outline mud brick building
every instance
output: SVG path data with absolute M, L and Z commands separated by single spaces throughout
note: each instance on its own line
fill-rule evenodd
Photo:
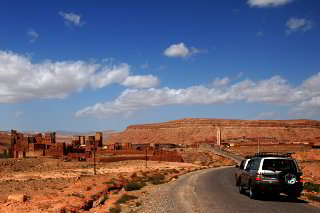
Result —
M 32 136 L 26 136 L 25 137 L 23 133 L 19 133 L 15 130 L 11 130 L 11 156 L 15 158 L 30 157 L 35 157 L 46 156 L 46 150 L 50 150 L 55 149 L 55 145 L 52 149 L 51 147 L 56 144 L 56 134 L 55 132 L 49 133 L 45 133 L 44 136 L 40 133 Z M 52 153 L 61 152 L 63 156 L 63 151 L 60 150 L 62 149 L 58 149 L 55 151 L 51 151 Z
M 12 130 L 11 133 L 11 146 L 10 150 L 11 156 L 15 158 L 32 157 L 39 157 L 43 156 L 56 157 L 60 158 L 66 156 L 76 157 L 87 158 L 91 157 L 94 146 L 101 148 L 103 144 L 102 132 L 98 132 L 93 136 L 88 136 L 86 141 L 86 136 L 74 136 L 72 143 L 67 145 L 65 142 L 61 143 L 56 143 L 56 133 L 54 132 L 46 133 L 42 134 L 40 133 L 33 135 L 26 136 L 22 133 Z

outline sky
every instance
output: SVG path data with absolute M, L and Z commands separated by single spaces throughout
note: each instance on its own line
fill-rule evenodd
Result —
M 226 1 L 214 0 L 148 0 L 63 0 L 27 0 L 2 0 L 0 6 L 0 130 L 16 129 L 22 131 L 46 131 L 65 130 L 69 131 L 122 130 L 132 124 L 152 123 L 185 118 L 268 119 L 309 119 L 320 120 L 320 0 L 230 0 Z

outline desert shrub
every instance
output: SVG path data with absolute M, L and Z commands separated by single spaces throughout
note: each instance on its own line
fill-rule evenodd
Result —
M 120 197 L 121 198 L 116 201 L 116 205 L 118 205 L 124 203 L 125 203 L 130 200 L 136 199 L 139 197 L 136 196 L 124 194 L 124 195 Z
M 124 187 L 126 191 L 130 191 L 139 190 L 145 186 L 145 183 L 144 182 L 132 181 L 130 182 Z
M 74 196 L 79 198 L 83 198 L 86 197 L 82 194 L 78 193 L 69 193 L 68 196 Z
M 105 202 L 106 201 L 108 200 L 108 195 L 104 195 L 103 199 L 101 199 L 100 203 L 102 206 Z
M 119 191 L 113 191 L 112 194 L 115 195 L 119 193 Z
M 130 177 L 130 178 L 135 179 L 137 177 L 137 173 L 135 172 L 131 174 Z
M 318 196 L 313 195 L 309 194 L 307 195 L 308 199 L 315 201 L 320 202 L 320 197 Z
M 86 188 L 86 191 L 90 191 L 92 188 L 93 187 L 89 186 Z
M 95 194 L 94 194 L 90 197 L 94 200 L 97 200 L 99 197 L 99 195 Z
M 141 202 L 136 202 L 135 205 L 136 203 L 136 207 L 138 207 L 142 205 Z
M 178 173 L 180 172 L 176 169 L 172 169 L 172 172 L 177 174 Z
M 148 181 L 152 183 L 154 185 L 163 184 L 165 179 L 165 175 L 161 174 L 157 174 L 150 176 L 148 179 Z
M 316 192 L 320 192 L 320 184 L 315 184 L 310 182 L 306 182 L 304 185 L 304 190 Z
M 11 154 L 9 153 L 5 152 L 2 154 L 0 154 L 0 158 L 11 158 Z
M 103 183 L 103 184 L 107 184 L 112 185 L 117 183 L 113 180 L 112 181 L 104 182 Z
M 116 207 L 112 208 L 109 209 L 109 213 L 120 213 L 121 211 L 121 210 L 120 206 L 117 205 Z

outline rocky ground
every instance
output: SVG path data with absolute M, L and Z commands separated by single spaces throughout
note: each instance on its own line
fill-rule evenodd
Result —
M 147 162 L 147 169 L 145 161 L 129 161 L 109 163 L 97 163 L 97 175 L 93 176 L 93 167 L 92 163 L 76 161 L 65 161 L 57 159 L 44 158 L 4 159 L 0 159 L 0 206 L 1 212 L 79 212 L 89 210 L 92 212 L 117 212 L 118 207 L 124 211 L 128 211 L 139 207 L 142 203 L 138 198 L 148 194 L 162 183 L 174 181 L 180 175 L 204 168 L 215 167 L 222 165 L 233 165 L 236 163 L 226 158 L 214 155 L 202 150 L 186 150 L 182 153 L 187 162 L 183 163 L 170 162 L 159 162 L 151 161 Z M 125 188 L 130 182 L 134 182 L 133 185 L 142 184 L 142 190 L 126 191 Z M 124 199 L 124 204 L 120 204 L 120 198 Z M 125 195 L 131 195 L 137 197 L 129 197 Z

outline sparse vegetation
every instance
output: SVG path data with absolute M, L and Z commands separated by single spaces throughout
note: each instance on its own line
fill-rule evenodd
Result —
M 150 176 L 148 179 L 148 181 L 152 183 L 154 185 L 156 185 L 165 183 L 165 175 L 163 174 L 157 174 Z
M 310 182 L 306 182 L 304 185 L 304 190 L 310 191 L 313 192 L 320 192 L 320 184 L 315 184 Z
M 145 186 L 146 185 L 145 182 L 132 181 L 130 182 L 124 187 L 126 191 L 132 191 L 139 190 Z
M 104 182 L 103 183 L 103 184 L 107 184 L 112 185 L 117 183 L 113 180 L 112 181 Z
M 104 195 L 103 199 L 100 201 L 100 203 L 102 206 L 105 202 L 106 201 L 108 200 L 108 195 Z
M 91 197 L 94 201 L 98 199 L 99 197 L 99 195 L 97 194 L 93 194 Z
M 112 208 L 109 209 L 109 213 L 120 213 L 121 211 L 121 210 L 120 206 L 117 205 L 116 207 Z
M 86 197 L 82 194 L 78 193 L 69 193 L 68 196 L 71 197 L 69 196 L 74 196 L 79 198 L 83 198 Z
M 311 195 L 313 194 L 309 194 L 305 196 L 309 197 L 307 198 L 314 201 L 320 202 L 320 197 L 319 196 Z
M 142 205 L 141 202 L 136 202 L 135 205 L 136 203 L 136 207 L 138 207 Z
M 130 200 L 136 199 L 139 197 L 136 196 L 124 194 L 124 195 L 120 197 L 121 198 L 116 201 L 116 205 L 118 205 L 124 203 L 125 203 Z

